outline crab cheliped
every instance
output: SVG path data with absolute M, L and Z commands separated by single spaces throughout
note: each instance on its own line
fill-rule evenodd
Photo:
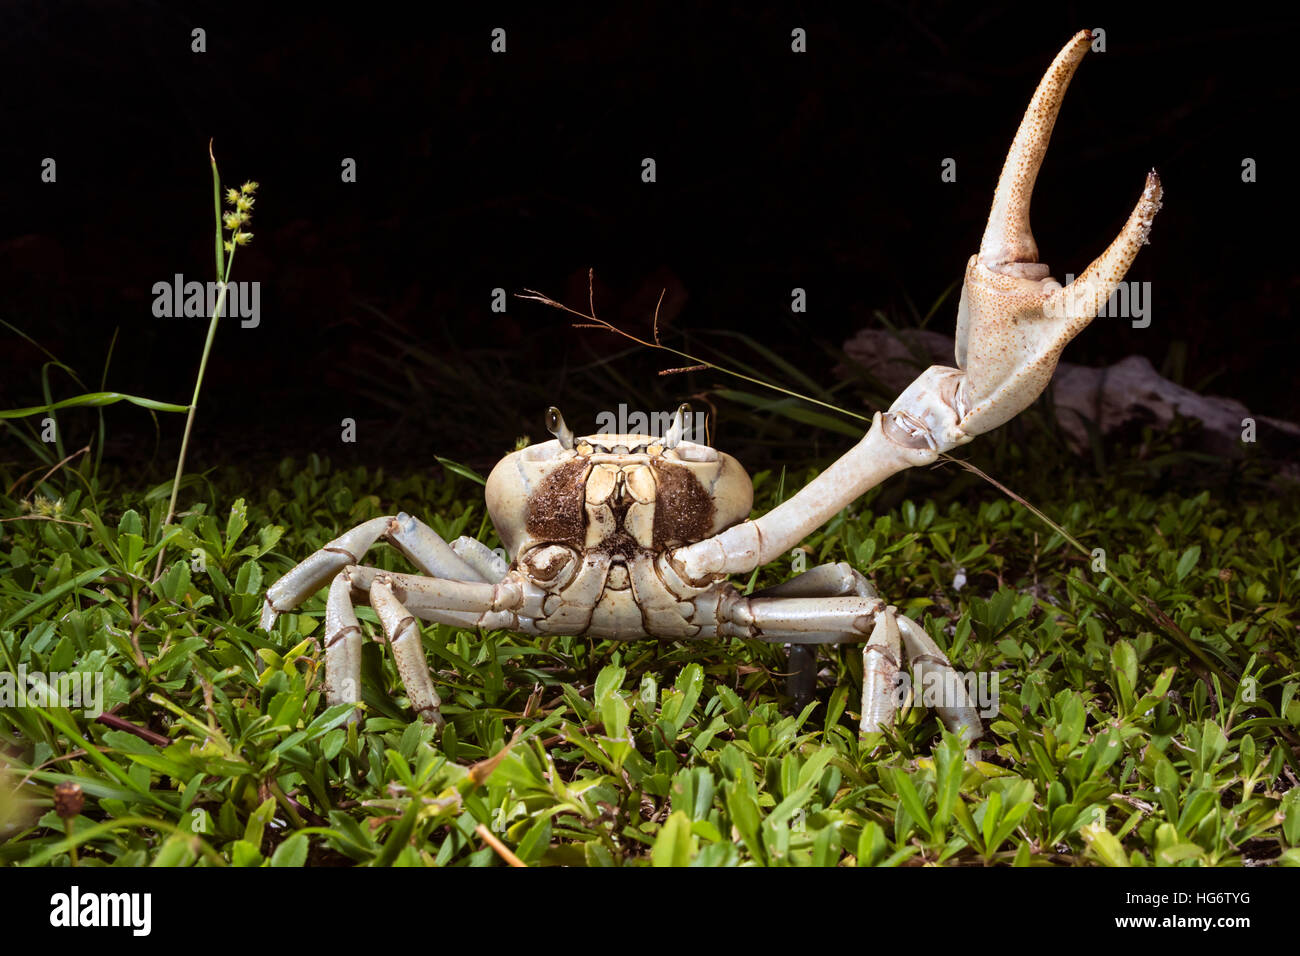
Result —
M 919 686 L 930 676 L 955 692 L 935 708 L 946 727 L 973 741 L 983 733 L 978 713 L 946 656 L 924 629 L 883 600 L 863 575 L 846 563 L 822 565 L 766 590 L 744 595 L 728 580 L 779 558 L 868 490 L 899 470 L 924 464 L 1015 417 L 1046 388 L 1064 346 L 1096 316 L 1145 244 L 1162 196 L 1160 182 L 1152 170 L 1135 208 L 1112 244 L 1068 286 L 1061 286 L 1040 261 L 1028 221 L 1031 192 L 1068 84 L 1092 41 L 1084 30 L 1063 47 L 1040 82 L 1008 152 L 981 245 L 966 267 L 956 327 L 956 368 L 931 366 L 882 414 L 876 412 L 865 438 L 797 493 L 763 516 L 751 519 L 752 485 L 742 466 L 731 456 L 683 438 L 684 405 L 663 437 L 635 434 L 574 435 L 554 407 L 546 415 L 553 439 L 509 454 L 494 467 L 486 483 L 486 507 L 512 562 L 468 536 L 448 544 L 423 522 L 407 514 L 371 519 L 335 539 L 284 575 L 267 592 L 260 624 L 265 628 L 330 582 L 325 618 L 326 696 L 329 703 L 359 702 L 362 635 L 353 602 L 369 602 L 382 625 L 411 705 L 425 720 L 441 723 L 440 702 L 425 659 L 417 619 L 466 628 L 504 629 L 531 635 L 588 635 L 596 638 L 693 640 L 740 637 L 792 645 L 792 659 L 817 643 L 862 643 L 863 651 L 862 733 L 877 732 L 895 719 L 898 670 L 908 661 Z M 416 576 L 362 566 L 363 554 L 383 537 L 423 572 Z

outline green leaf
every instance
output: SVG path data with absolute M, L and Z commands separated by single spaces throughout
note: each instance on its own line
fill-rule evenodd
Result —
M 152 861 L 151 866 L 171 868 L 189 866 L 193 864 L 198 858 L 192 845 L 197 838 L 180 834 L 174 834 L 166 839 Z
M 274 797 L 269 797 L 255 809 L 250 816 L 245 829 L 244 840 L 256 848 L 261 846 L 265 827 L 274 816 L 276 801 Z
M 248 525 L 246 504 L 244 498 L 239 498 L 233 503 L 227 522 L 224 550 L 224 555 L 229 558 L 234 550 L 236 543 Z
M 1112 647 L 1111 658 L 1117 681 L 1117 693 L 1120 698 L 1120 703 L 1125 713 L 1132 713 L 1135 708 L 1134 691 L 1137 681 L 1137 655 L 1132 645 L 1126 640 L 1121 639 Z
M 960 788 L 964 774 L 965 764 L 964 746 L 960 738 L 946 734 L 943 743 L 934 749 L 934 755 L 936 771 L 936 783 L 934 824 L 939 827 L 946 827 L 952 815 L 956 803 L 960 798 Z
M 675 709 L 671 718 L 675 733 L 680 733 L 686 722 L 690 719 L 703 687 L 704 673 L 700 665 L 693 662 L 684 667 L 673 686 L 679 695 L 674 704 Z
M 271 867 L 302 867 L 306 861 L 310 842 L 305 834 L 295 833 L 282 842 L 274 851 L 270 863 Z
M 825 768 L 836 755 L 836 751 L 830 747 L 822 747 L 815 752 L 802 767 L 799 771 L 796 786 L 801 788 L 807 785 L 814 785 L 821 780 Z
M 651 862 L 654 867 L 680 867 L 689 865 L 696 848 L 696 841 L 691 829 L 691 822 L 686 813 L 681 811 L 674 811 L 661 827 L 651 851 Z
M 552 833 L 551 821 L 548 816 L 534 823 L 518 846 L 516 854 L 524 863 L 534 863 L 540 860 L 548 848 Z
M 92 407 L 109 405 L 124 401 L 152 410 L 181 413 L 188 413 L 189 406 L 171 404 L 116 392 L 93 392 L 49 404 L 4 411 L 0 411 L 0 419 L 15 419 L 71 407 Z
M 766 863 L 766 853 L 759 835 L 761 819 L 757 805 L 744 788 L 733 784 L 728 787 L 726 802 L 732 822 L 753 857 L 759 862 Z
M 1300 846 L 1300 788 L 1293 787 L 1283 795 L 1280 806 L 1284 818 L 1283 823 L 1283 833 L 1287 843 L 1294 847 Z
M 486 485 L 486 479 L 470 468 L 446 458 L 439 456 L 435 456 L 436 460 L 447 470 L 459 476 L 472 481 L 480 485 Z
M 839 831 L 834 827 L 825 827 L 818 832 L 814 841 L 812 865 L 816 867 L 832 867 L 837 865 L 840 848 Z
M 887 842 L 883 831 L 879 824 L 874 821 L 868 821 L 864 826 L 859 839 L 856 856 L 858 866 L 876 866 L 883 860 L 887 847 Z
M 1080 831 L 1090 851 L 1107 866 L 1114 867 L 1129 867 L 1129 861 L 1119 840 L 1102 825 L 1098 824 L 1090 824 L 1083 827 Z
M 1201 771 L 1209 771 L 1224 753 L 1228 745 L 1228 741 L 1219 725 L 1208 717 L 1201 725 L 1201 740 L 1198 754 Z
M 1191 793 L 1177 822 L 1177 832 L 1184 837 L 1189 837 L 1203 817 L 1213 808 L 1218 801 L 1218 795 L 1212 790 L 1199 790 Z
M 418 799 L 412 799 L 400 819 L 393 825 L 380 853 L 373 862 L 375 866 L 385 867 L 392 865 L 401 851 L 407 848 L 423 803 Z M 390 757 L 397 752 L 389 750 Z
M 1181 583 L 1198 563 L 1201 555 L 1201 548 L 1199 544 L 1195 544 L 1188 547 L 1181 556 L 1177 564 L 1175 573 L 1176 581 Z
M 232 865 L 238 867 L 255 867 L 261 865 L 263 858 L 259 848 L 245 840 L 240 839 L 231 844 L 230 849 Z
M 930 819 L 926 813 L 916 790 L 908 773 L 901 769 L 893 769 L 892 774 L 900 801 L 909 816 L 928 836 L 934 836 L 934 831 Z
M 14 612 L 0 624 L 0 629 L 7 629 L 20 622 L 51 604 L 55 603 L 71 592 L 73 592 L 98 578 L 111 569 L 107 566 L 101 566 L 83 572 L 72 579 L 61 584 Z

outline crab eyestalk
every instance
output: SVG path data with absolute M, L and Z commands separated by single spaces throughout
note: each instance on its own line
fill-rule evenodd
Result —
M 546 428 L 560 443 L 563 448 L 569 450 L 573 449 L 575 442 L 574 434 L 565 422 L 561 413 L 555 406 L 550 406 L 546 415 Z
M 691 411 L 689 403 L 683 403 L 676 410 L 672 424 L 665 435 L 663 442 L 665 448 L 671 449 L 676 448 L 683 438 L 685 430 L 685 423 Z

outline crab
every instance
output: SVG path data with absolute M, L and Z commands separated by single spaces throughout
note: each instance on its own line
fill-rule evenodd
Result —
M 900 669 L 909 662 L 918 687 L 933 680 L 949 690 L 934 707 L 943 723 L 970 743 L 982 735 L 980 716 L 950 661 L 924 628 L 883 599 L 861 573 L 847 563 L 823 564 L 768 589 L 745 595 L 729 581 L 787 554 L 803 539 L 892 473 L 925 464 L 1006 422 L 1032 403 L 1048 384 L 1064 346 L 1096 317 L 1146 242 L 1163 193 L 1156 173 L 1151 170 L 1135 207 L 1113 243 L 1069 285 L 1063 287 L 1040 261 L 1029 223 L 1029 198 L 1067 87 L 1093 38 L 1085 29 L 1070 39 L 1046 71 L 1019 126 L 998 182 L 982 243 L 966 267 L 956 324 L 956 368 L 932 365 L 882 414 L 877 412 L 862 440 L 791 498 L 760 517 L 751 518 L 753 487 L 742 465 L 722 451 L 684 439 L 685 405 L 678 409 L 666 434 L 574 434 L 554 407 L 546 413 L 551 440 L 510 453 L 491 470 L 485 489 L 487 509 L 512 562 L 470 537 L 447 543 L 420 519 L 405 513 L 368 520 L 330 542 L 280 578 L 267 592 L 260 624 L 265 628 L 329 583 L 323 632 L 328 703 L 359 702 L 362 632 L 353 605 L 367 601 L 377 614 L 412 707 L 426 721 L 441 724 L 440 700 L 425 659 L 418 621 L 527 634 L 686 641 L 740 637 L 790 645 L 792 661 L 818 643 L 863 644 L 862 734 L 884 731 L 895 720 Z M 422 572 L 407 575 L 364 566 L 362 556 L 381 537 L 391 543 Z

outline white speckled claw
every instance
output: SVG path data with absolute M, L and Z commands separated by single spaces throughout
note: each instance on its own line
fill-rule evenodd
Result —
M 1155 171 L 1149 173 L 1139 201 L 1115 242 L 1073 282 L 1064 289 L 1039 259 L 1029 219 L 1031 194 L 1067 87 L 1092 38 L 1087 30 L 1077 33 L 1054 60 L 1038 87 L 1016 134 L 997 185 L 992 208 L 979 251 L 968 263 L 957 320 L 956 360 L 965 377 L 954 400 L 961 404 L 960 431 L 971 437 L 992 430 L 1022 411 L 1046 388 L 1064 346 L 1090 322 L 1118 286 L 1147 238 L 1161 199 L 1161 185 Z

